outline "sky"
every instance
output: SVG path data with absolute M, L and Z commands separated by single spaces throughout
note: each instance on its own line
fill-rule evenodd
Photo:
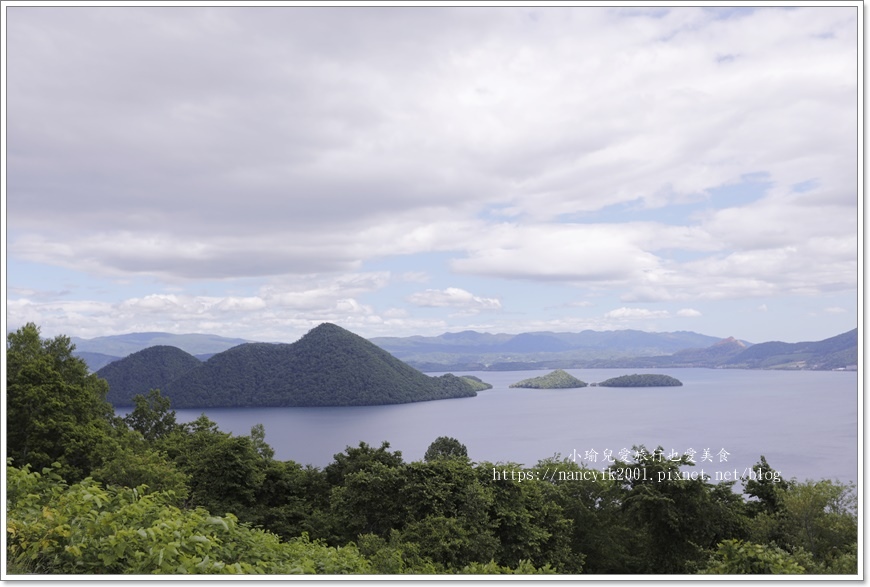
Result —
M 859 307 L 858 4 L 826 7 L 462 7 L 30 7 L 5 5 L 5 316 L 7 332 L 34 321 L 45 336 L 93 337 L 134 332 L 208 333 L 261 341 L 292 342 L 321 322 L 332 322 L 366 337 L 434 335 L 465 330 L 504 332 L 608 330 L 689 331 L 756 342 L 821 340 L 858 327 Z

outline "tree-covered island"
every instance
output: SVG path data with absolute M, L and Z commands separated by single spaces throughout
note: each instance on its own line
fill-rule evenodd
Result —
M 683 386 L 682 382 L 675 378 L 664 374 L 632 374 L 611 378 L 597 384 L 600 387 L 652 387 Z
M 560 369 L 552 372 L 546 375 L 527 379 L 520 381 L 509 386 L 511 388 L 553 389 L 579 388 L 586 387 L 587 383 L 575 377 Z

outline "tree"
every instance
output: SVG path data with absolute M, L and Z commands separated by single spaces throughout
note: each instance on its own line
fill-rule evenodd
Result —
M 827 480 L 817 482 L 809 481 L 792 484 L 788 491 L 783 491 L 782 500 L 784 512 L 782 521 L 786 544 L 793 549 L 801 548 L 811 555 L 814 565 L 807 571 L 820 573 L 831 572 L 831 568 L 843 568 L 837 559 L 844 555 L 850 555 L 856 546 L 858 534 L 857 523 L 857 497 L 854 484 L 848 484 Z M 857 566 L 845 572 L 857 573 Z
M 182 472 L 190 476 L 190 501 L 192 505 L 205 507 L 215 513 L 224 514 L 230 511 L 244 521 L 248 521 L 252 516 L 257 505 L 256 495 L 265 477 L 266 463 L 257 451 L 251 438 L 245 436 L 237 437 L 219 430 L 214 422 L 203 415 L 183 429 L 164 438 L 159 446 L 164 448 Z
M 61 463 L 61 473 L 70 480 L 82 479 L 103 460 L 104 455 L 112 453 L 114 444 L 110 422 L 114 415 L 112 407 L 104 400 L 108 387 L 106 382 L 89 373 L 86 363 L 72 354 L 74 347 L 65 335 L 42 341 L 39 328 L 34 323 L 28 323 L 17 331 L 7 334 L 7 406 L 6 423 L 8 455 L 19 465 L 29 464 L 38 469 L 49 466 L 54 462 Z
M 265 429 L 262 423 L 259 423 L 254 425 L 251 429 L 250 437 L 253 445 L 258 454 L 265 460 L 268 461 L 274 457 L 274 450 L 265 442 Z
M 334 461 L 325 467 L 324 471 L 328 482 L 333 486 L 342 485 L 346 476 L 350 474 L 364 469 L 374 462 L 378 462 L 388 467 L 396 467 L 403 464 L 401 451 L 389 451 L 390 443 L 385 441 L 376 449 L 361 441 L 358 447 L 346 447 L 345 453 L 338 453 L 334 455 Z
M 356 540 L 360 534 L 376 534 L 382 536 L 388 536 L 391 529 L 401 527 L 404 523 L 399 493 L 400 487 L 405 483 L 404 467 L 390 467 L 380 462 L 374 461 L 364 468 L 346 475 L 341 486 L 332 488 L 330 500 L 335 529 L 342 542 Z
M 171 401 L 168 397 L 162 396 L 159 389 L 152 389 L 144 396 L 140 394 L 133 397 L 134 409 L 123 419 L 131 428 L 141 433 L 146 440 L 153 441 L 164 437 L 178 428 L 175 412 L 170 409 Z
M 783 491 L 788 489 L 792 485 L 788 481 L 781 479 L 780 475 L 768 463 L 763 454 L 752 470 L 754 474 L 743 479 L 744 494 L 756 498 L 747 502 L 748 511 L 752 515 L 763 513 L 774 515 L 782 511 L 783 507 L 782 501 Z
M 468 459 L 468 452 L 466 446 L 453 437 L 440 436 L 430 444 L 424 456 L 424 461 L 429 462 L 441 458 L 459 458 Z
M 80 574 L 304 574 L 358 574 L 371 572 L 371 566 L 353 545 L 334 548 L 310 541 L 304 536 L 283 542 L 275 534 L 241 524 L 235 515 L 217 516 L 202 508 L 181 509 L 174 505 L 175 496 L 166 492 L 151 492 L 143 488 L 104 487 L 91 478 L 69 486 L 53 469 L 46 469 L 40 474 L 7 466 L 7 564 L 11 573 Z
M 630 572 L 655 573 L 684 573 L 692 570 L 694 565 L 702 562 L 706 552 L 724 538 L 720 533 L 720 523 L 710 512 L 721 511 L 722 502 L 714 511 L 708 483 L 709 477 L 681 473 L 680 466 L 693 465 L 686 455 L 671 459 L 664 455 L 661 446 L 650 454 L 643 445 L 633 447 L 636 455 L 634 465 L 618 461 L 609 468 L 613 475 L 621 475 L 624 494 L 622 505 L 628 525 L 635 529 L 640 542 L 634 547 L 641 553 L 640 566 Z
M 180 471 L 174 463 L 164 453 L 145 446 L 138 446 L 131 443 L 123 446 L 90 474 L 94 479 L 108 485 L 136 488 L 143 485 L 154 491 L 172 492 L 176 496 L 179 506 L 188 496 L 188 476 Z

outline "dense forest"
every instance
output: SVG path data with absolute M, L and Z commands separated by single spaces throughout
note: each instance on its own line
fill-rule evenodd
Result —
M 597 384 L 602 387 L 651 387 L 674 386 L 683 386 L 682 382 L 675 378 L 664 374 L 633 374 L 631 375 L 625 375 L 611 378 Z
M 239 345 L 215 355 L 203 363 L 178 348 L 162 346 L 149 348 L 107 365 L 96 373 L 109 383 L 108 400 L 115 406 L 132 406 L 134 396 L 158 387 L 176 408 L 239 407 L 359 406 L 403 403 L 474 396 L 481 387 L 478 383 L 449 374 L 432 378 L 411 367 L 365 339 L 334 324 L 325 323 L 314 328 L 298 341 L 291 344 L 250 343 Z
M 763 456 L 739 488 L 691 474 L 690 457 L 663 458 L 662 451 L 636 446 L 632 457 L 596 471 L 557 456 L 527 467 L 512 463 L 473 462 L 459 439 L 435 438 L 422 461 L 408 462 L 388 444 L 350 446 L 323 469 L 275 459 L 260 424 L 245 437 L 224 433 L 204 415 L 192 423 L 178 423 L 169 400 L 156 389 L 134 397 L 134 410 L 121 419 L 105 400 L 108 385 L 73 355 L 69 338 L 40 339 L 38 327 L 30 323 L 7 336 L 7 573 L 12 574 L 202 573 L 269 574 L 438 574 L 553 573 L 563 574 L 772 573 L 857 574 L 857 498 L 854 486 L 832 481 L 783 480 Z
M 509 387 L 514 388 L 551 389 L 579 388 L 586 387 L 587 383 L 571 375 L 563 370 L 559 369 L 552 372 L 546 375 L 523 380 L 510 385 Z

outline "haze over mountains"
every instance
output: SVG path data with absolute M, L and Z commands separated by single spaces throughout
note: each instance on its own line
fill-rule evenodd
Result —
M 479 333 L 472 331 L 449 333 L 434 337 L 417 336 L 402 338 L 387 337 L 373 338 L 372 341 L 399 358 L 424 371 L 469 370 L 505 370 L 559 368 L 579 368 L 587 366 L 590 361 L 665 355 L 669 355 L 682 349 L 707 347 L 718 342 L 719 338 L 686 331 L 659 333 L 634 330 L 602 331 L 587 330 L 579 333 L 555 332 L 532 332 L 515 335 Z
M 112 362 L 144 349 L 155 346 L 170 346 L 178 348 L 202 360 L 206 360 L 215 354 L 250 341 L 239 338 L 228 338 L 210 334 L 174 334 L 162 332 L 141 332 L 119 335 L 104 336 L 91 339 L 71 337 L 71 341 L 76 347 L 75 354 L 87 362 L 93 372 Z
M 857 329 L 847 332 L 822 341 L 794 343 L 767 342 L 754 345 L 731 337 L 724 339 L 686 331 L 659 333 L 630 330 L 608 331 L 585 331 L 577 333 L 538 332 L 517 334 L 496 334 L 467 331 L 431 337 L 378 337 L 370 341 L 415 368 L 425 372 L 582 368 L 703 367 L 822 369 L 844 369 L 858 364 Z M 173 335 L 166 333 L 136 333 L 91 339 L 72 339 L 76 346 L 75 354 L 83 358 L 94 371 L 133 352 L 153 346 L 174 346 L 201 360 L 249 341 L 204 334 Z

